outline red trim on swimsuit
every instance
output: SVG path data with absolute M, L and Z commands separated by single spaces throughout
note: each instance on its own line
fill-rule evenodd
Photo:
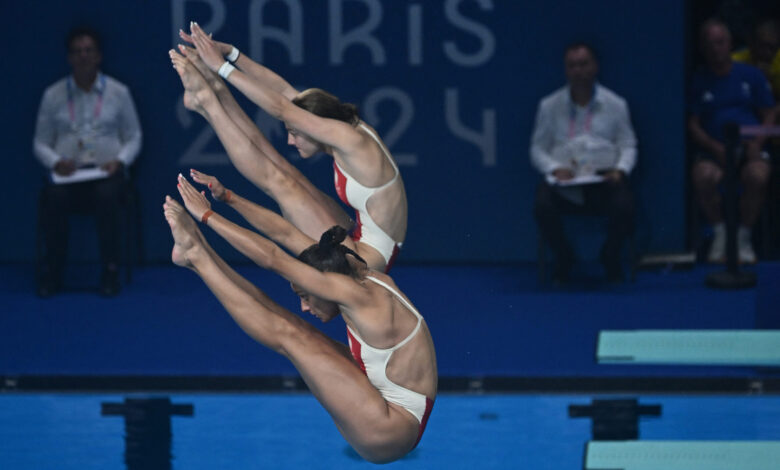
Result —
M 424 432 L 430 415 L 434 404 L 434 401 L 427 397 L 426 398 L 426 408 L 422 419 L 420 423 L 418 437 L 413 447 L 413 450 L 418 445 L 421 439 Z
M 356 220 L 350 232 L 350 238 L 356 242 L 360 241 L 362 237 L 362 223 L 360 219 L 360 215 L 358 211 L 355 211 L 355 218 Z
M 339 168 L 334 161 L 333 163 L 334 175 L 334 185 L 339 199 L 345 204 L 354 209 L 348 200 L 346 192 L 347 179 L 346 177 Z M 362 224 L 359 211 L 355 210 L 355 217 L 356 221 L 354 226 L 350 229 L 350 238 L 356 242 L 359 242 L 362 237 Z
M 347 180 L 346 176 L 342 173 L 336 164 L 334 159 L 333 165 L 334 171 L 334 183 L 337 194 L 342 202 L 352 207 L 349 202 L 347 198 L 346 189 Z
M 351 353 L 357 364 L 363 373 L 367 375 L 366 368 L 361 355 L 361 343 L 355 339 L 351 332 L 347 328 L 347 333 L 349 341 L 349 345 Z
M 393 249 L 392 255 L 391 256 L 386 266 L 384 271 L 387 275 L 389 272 L 398 256 L 400 252 L 400 248 L 398 244 L 396 244 Z

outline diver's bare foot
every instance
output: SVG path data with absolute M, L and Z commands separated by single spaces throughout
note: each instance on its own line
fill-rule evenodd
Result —
M 200 57 L 195 49 L 179 43 L 178 48 L 182 55 L 189 59 L 205 79 L 209 86 L 216 91 L 225 86 L 225 85 L 219 75 L 211 70 Z
M 165 217 L 171 229 L 175 244 L 172 250 L 172 261 L 179 266 L 193 268 L 192 257 L 196 255 L 199 248 L 203 242 L 203 238 L 198 235 L 199 231 L 194 221 L 180 204 L 168 195 L 163 206 Z
M 184 99 L 184 104 L 186 108 L 197 112 L 204 115 L 206 114 L 205 108 L 212 102 L 216 100 L 216 96 L 202 75 L 191 61 L 174 50 L 170 50 L 169 55 L 174 67 L 179 75 L 185 90 Z

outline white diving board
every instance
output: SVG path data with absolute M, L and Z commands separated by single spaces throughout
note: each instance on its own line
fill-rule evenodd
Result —
M 780 441 L 640 441 L 591 441 L 586 444 L 585 470 L 777 470 L 780 466 Z
M 780 366 L 780 330 L 617 330 L 604 330 L 599 333 L 596 357 L 599 363 L 692 365 L 755 366 Z M 776 468 L 780 469 L 780 462 Z

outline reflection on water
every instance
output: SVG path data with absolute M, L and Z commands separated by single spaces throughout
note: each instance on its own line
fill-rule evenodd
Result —
M 101 414 L 105 416 L 122 415 L 125 419 L 125 449 L 124 458 L 128 470 L 170 470 L 172 457 L 171 448 L 172 435 L 171 430 L 171 415 L 193 416 L 193 408 L 191 404 L 173 405 L 168 397 L 157 397 L 155 398 L 125 398 L 124 403 L 101 403 Z

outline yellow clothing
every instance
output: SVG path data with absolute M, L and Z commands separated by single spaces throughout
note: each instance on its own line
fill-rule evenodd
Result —
M 768 79 L 774 95 L 776 99 L 780 98 L 780 50 L 775 55 L 770 66 Z M 732 53 L 732 59 L 735 61 L 752 65 L 756 65 L 754 63 L 749 49 L 746 48 Z

